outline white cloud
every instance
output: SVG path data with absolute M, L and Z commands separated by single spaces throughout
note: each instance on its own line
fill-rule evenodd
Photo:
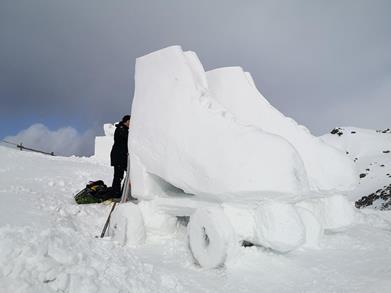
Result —
M 93 130 L 89 130 L 83 133 L 80 133 L 75 129 L 71 127 L 63 127 L 53 131 L 47 128 L 45 125 L 37 123 L 32 125 L 28 128 L 19 132 L 16 136 L 7 136 L 4 140 L 17 143 L 23 143 L 24 146 L 37 149 L 48 152 L 54 152 L 55 155 L 69 156 L 73 155 L 80 156 L 91 156 L 94 151 L 94 143 L 95 133 Z

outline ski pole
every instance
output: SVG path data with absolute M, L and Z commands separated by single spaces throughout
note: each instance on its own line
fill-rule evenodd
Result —
M 100 236 L 100 238 L 103 238 L 106 232 L 107 228 L 109 224 L 111 215 L 117 203 L 118 202 L 114 202 L 108 217 L 103 228 L 102 232 Z

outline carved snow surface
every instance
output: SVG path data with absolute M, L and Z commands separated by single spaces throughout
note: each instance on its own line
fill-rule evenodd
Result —
M 194 53 L 182 51 L 181 47 L 170 47 L 136 59 L 136 86 L 132 109 L 132 128 L 129 143 L 133 154 L 131 160 L 132 178 L 147 178 L 138 174 L 145 172 L 137 167 L 141 164 L 149 174 L 153 174 L 188 193 L 216 195 L 225 194 L 240 195 L 262 191 L 271 191 L 289 194 L 299 194 L 308 189 L 307 177 L 302 160 L 294 147 L 283 137 L 266 132 L 257 127 L 241 125 L 232 114 L 221 106 L 209 91 L 205 73 L 201 64 Z M 136 196 L 149 196 L 144 188 L 138 188 L 145 183 L 132 180 L 132 188 L 137 191 Z M 136 157 L 139 162 L 132 164 Z
M 334 189 L 343 190 L 349 190 L 355 187 L 358 182 L 356 174 L 354 171 L 354 164 L 352 160 L 346 156 L 344 152 L 338 151 L 311 134 L 307 128 L 298 124 L 292 119 L 285 116 L 270 104 L 257 89 L 250 73 L 244 71 L 239 67 L 227 67 L 225 68 L 220 68 L 207 72 L 207 79 L 210 91 L 214 98 L 238 118 L 244 124 L 254 126 L 264 131 L 278 135 L 283 137 L 295 147 L 304 163 L 311 188 L 317 190 L 330 190 Z
M 196 261 L 205 268 L 217 267 L 234 260 L 235 248 L 241 243 L 249 243 L 262 246 L 283 254 L 302 246 L 319 249 L 323 229 L 338 230 L 350 225 L 354 218 L 353 208 L 342 195 L 332 196 L 355 186 L 357 179 L 352 161 L 344 153 L 312 136 L 307 129 L 273 108 L 257 90 L 250 75 L 238 67 L 217 69 L 206 73 L 195 53 L 184 51 L 175 45 L 136 59 L 135 93 L 132 108 L 132 124 L 129 139 L 131 184 L 132 195 L 140 200 L 139 206 L 147 231 L 164 230 L 174 231 L 177 217 L 189 219 L 187 227 L 189 247 Z
M 132 107 L 132 129 L 129 142 L 132 153 L 131 159 L 133 184 L 132 188 L 138 196 L 151 198 L 147 182 L 155 183 L 148 176 L 152 174 L 188 193 L 216 195 L 227 194 L 239 196 L 262 191 L 301 195 L 310 188 L 314 190 L 344 190 L 352 188 L 357 182 L 352 162 L 339 151 L 329 146 L 310 134 L 308 130 L 272 107 L 256 89 L 250 75 L 239 68 L 222 68 L 206 73 L 194 52 L 183 52 L 179 46 L 172 46 L 136 59 L 135 94 Z

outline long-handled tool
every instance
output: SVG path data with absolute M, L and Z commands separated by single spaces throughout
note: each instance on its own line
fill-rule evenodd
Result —
M 102 232 L 100 236 L 100 238 L 103 238 L 105 234 L 108 227 L 110 221 L 111 215 L 117 203 L 118 202 L 114 202 L 108 217 L 103 228 Z
M 128 194 L 130 190 L 130 184 L 129 186 L 130 181 L 129 176 L 129 167 L 128 170 L 126 173 L 125 181 L 124 181 L 121 189 L 122 191 L 122 195 L 120 201 L 122 203 L 126 202 L 128 199 Z M 103 238 L 105 234 L 108 227 L 110 221 L 111 215 L 117 203 L 117 201 L 115 201 L 112 207 L 108 217 L 103 228 L 100 238 Z M 128 166 L 129 164 L 129 157 L 128 159 Z

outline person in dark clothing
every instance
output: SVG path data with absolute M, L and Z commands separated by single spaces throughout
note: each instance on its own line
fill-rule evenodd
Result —
M 111 160 L 111 164 L 114 168 L 114 176 L 112 184 L 112 191 L 114 196 L 119 197 L 121 196 L 121 182 L 124 176 L 124 172 L 127 170 L 128 154 L 128 137 L 130 122 L 130 115 L 125 115 L 120 122 L 116 125 L 116 129 L 114 135 L 114 143 L 110 154 Z

